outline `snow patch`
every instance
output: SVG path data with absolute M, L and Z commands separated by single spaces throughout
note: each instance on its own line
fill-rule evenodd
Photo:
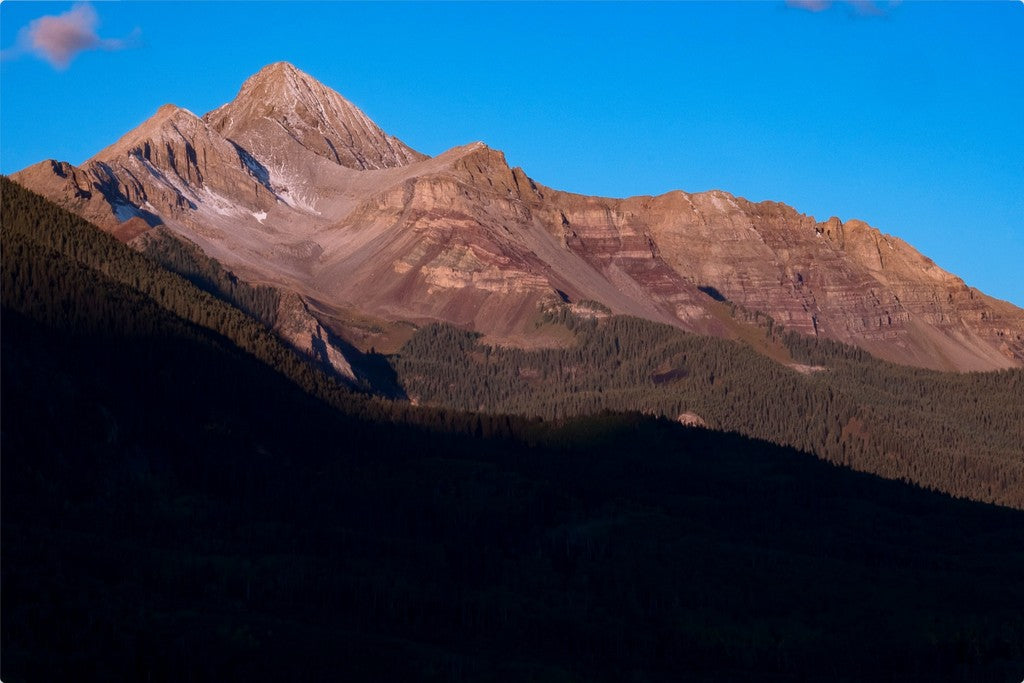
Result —
M 264 211 L 260 211 L 258 212 L 252 212 L 253 217 L 262 224 L 266 219 L 268 214 Z
M 301 194 L 287 189 L 279 189 L 277 195 L 281 201 L 290 207 L 311 214 L 320 215 L 320 212 L 316 210 L 311 200 L 305 197 Z
M 302 185 L 301 179 L 292 177 L 283 164 L 278 164 L 269 169 L 270 177 L 275 193 L 280 200 L 290 207 L 317 216 L 322 215 L 316 208 L 315 200 L 298 191 L 290 188 Z
M 236 216 L 240 214 L 238 207 L 224 197 L 214 192 L 204 185 L 202 191 L 204 198 L 203 205 L 214 211 L 216 213 L 223 216 Z

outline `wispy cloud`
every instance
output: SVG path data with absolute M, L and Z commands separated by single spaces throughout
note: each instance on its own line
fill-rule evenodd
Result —
M 812 12 L 819 12 L 829 8 L 832 4 L 831 0 L 787 0 L 786 4 L 790 7 L 804 10 Z
M 817 13 L 827 10 L 836 5 L 846 6 L 855 16 L 870 17 L 884 16 L 893 8 L 899 4 L 899 0 L 848 0 L 836 3 L 831 0 L 786 0 L 786 5 L 791 8 Z
M 48 62 L 55 68 L 61 70 L 66 69 L 79 53 L 90 50 L 119 50 L 131 47 L 137 43 L 139 33 L 138 29 L 128 38 L 100 38 L 96 31 L 99 21 L 96 10 L 88 3 L 79 3 L 63 14 L 43 16 L 32 21 L 20 31 L 15 46 L 3 51 L 3 58 L 8 59 L 31 53 Z

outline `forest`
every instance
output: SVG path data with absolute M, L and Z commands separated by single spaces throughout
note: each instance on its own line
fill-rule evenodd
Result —
M 775 439 L 683 426 L 670 419 L 678 407 L 720 421 L 710 406 L 747 402 L 730 366 L 751 361 L 741 346 L 702 347 L 700 339 L 631 319 L 569 321 L 582 341 L 575 348 L 527 353 L 483 347 L 475 336 L 444 326 L 424 328 L 393 362 L 406 383 L 435 408 L 385 400 L 339 383 L 279 343 L 262 323 L 202 288 L 4 179 L 2 183 L 2 332 L 0 402 L 2 584 L 0 677 L 5 681 L 166 681 L 375 680 L 460 681 L 937 681 L 1018 680 L 1024 663 L 1024 512 L 963 499 L 836 466 Z M 783 394 L 807 385 L 808 415 L 846 415 L 844 406 L 890 394 L 911 421 L 927 392 L 951 378 L 907 370 L 906 389 L 886 388 L 885 365 L 872 372 L 838 349 L 810 350 L 830 372 L 857 374 L 861 393 L 816 388 L 827 374 L 765 370 Z M 621 397 L 584 414 L 560 392 L 542 392 L 543 372 L 580 391 Z M 698 373 L 709 407 L 692 402 L 685 384 Z M 480 393 L 463 397 L 461 386 L 481 376 L 492 379 Z M 977 377 L 998 393 L 1011 374 Z M 993 437 L 991 462 L 1008 455 L 1005 443 Z M 675 385 L 680 404 L 656 403 Z M 573 353 L 592 361 L 593 374 L 581 371 Z M 489 403 L 519 415 L 476 412 Z M 765 428 L 782 429 L 783 415 L 770 414 Z M 629 393 L 630 378 L 646 388 Z
M 686 412 L 698 414 L 711 428 L 740 433 L 813 453 L 830 462 L 962 497 L 1024 508 L 1024 369 L 979 373 L 940 373 L 882 362 L 855 348 L 790 333 L 780 336 L 804 372 L 779 364 L 741 343 L 689 334 L 669 326 L 634 318 L 582 318 L 561 310 L 544 321 L 565 324 L 575 334 L 575 343 L 567 348 L 528 350 L 487 346 L 475 334 L 442 323 L 423 327 L 391 360 L 406 394 L 422 403 L 470 411 L 535 416 L 553 420 L 611 410 L 675 418 Z

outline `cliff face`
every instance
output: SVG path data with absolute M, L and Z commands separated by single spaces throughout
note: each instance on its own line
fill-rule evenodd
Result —
M 444 320 L 472 327 L 497 339 L 514 341 L 534 327 L 539 307 L 556 302 L 596 302 L 612 311 L 662 321 L 701 333 L 741 337 L 740 323 L 723 314 L 722 300 L 765 313 L 788 329 L 856 344 L 887 360 L 942 369 L 991 369 L 1024 364 L 1024 311 L 970 288 L 901 241 L 856 220 L 818 222 L 780 203 L 752 203 L 720 191 L 613 199 L 569 194 L 541 186 L 481 142 L 455 148 L 431 160 L 382 131 L 351 103 L 288 64 L 274 64 L 247 80 L 235 100 L 200 118 L 171 105 L 78 168 L 63 162 L 45 161 L 16 174 L 14 178 L 128 241 L 161 223 L 248 279 L 285 288 L 328 315 L 348 310 L 387 319 Z

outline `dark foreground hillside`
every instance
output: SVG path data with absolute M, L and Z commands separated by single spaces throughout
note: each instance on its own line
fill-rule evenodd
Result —
M 5 310 L 3 344 L 3 681 L 114 680 L 733 680 L 755 675 L 761 680 L 1014 680 L 1024 666 L 1024 520 L 1020 513 L 952 500 L 828 466 L 801 454 L 750 440 L 638 418 L 618 417 L 570 423 L 533 449 L 514 442 L 430 435 L 340 418 L 257 364 L 234 353 L 172 339 L 67 338 Z
M 941 496 L 829 465 L 788 448 L 644 417 L 606 415 L 553 424 L 430 413 L 417 428 L 358 395 L 328 403 L 309 394 L 269 362 L 263 343 L 243 352 L 233 340 L 247 324 L 220 313 L 237 331 L 203 327 L 162 305 L 140 260 L 137 288 L 6 228 L 3 233 L 2 390 L 2 672 L 3 681 L 373 680 L 844 681 L 1018 681 L 1024 666 L 1024 513 Z

